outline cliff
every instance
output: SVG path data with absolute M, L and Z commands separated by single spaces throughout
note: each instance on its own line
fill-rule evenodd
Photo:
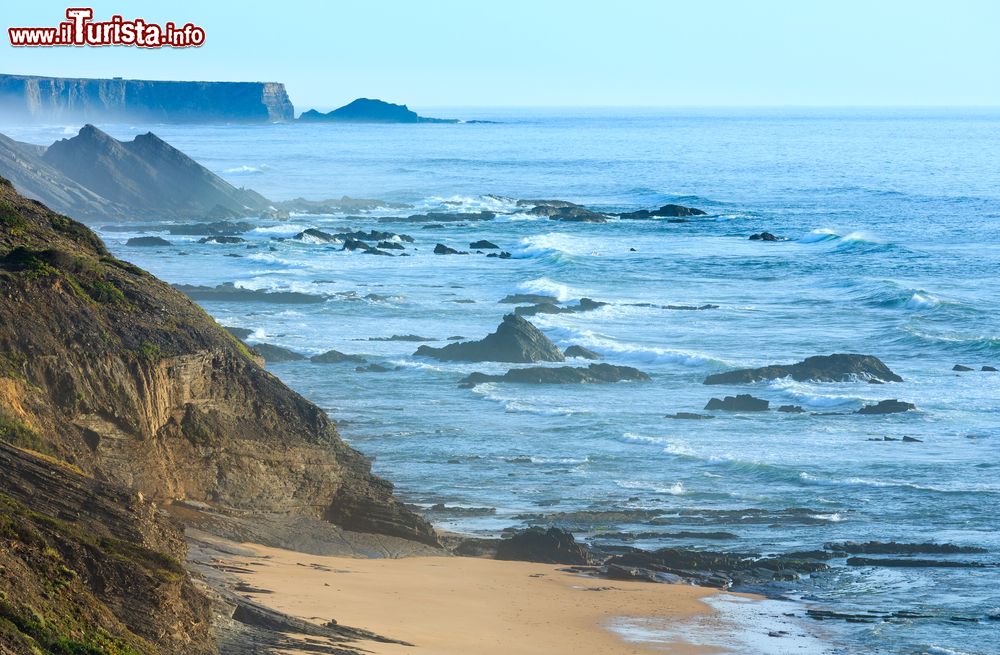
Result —
M 457 123 L 458 119 L 444 119 L 421 117 L 406 106 L 390 103 L 378 99 L 359 98 L 344 106 L 324 114 L 313 109 L 305 112 L 299 117 L 299 121 L 310 122 L 355 122 L 378 123 Z
M 186 550 L 179 527 L 135 493 L 93 480 L 57 461 L 0 443 L 0 641 L 0 653 L 7 655 L 35 655 L 39 653 L 106 653 L 110 655 L 206 655 L 216 652 L 209 600 L 195 586 L 182 565 Z M 11 422 L 0 423 L 0 432 L 10 433 Z
M 0 419 L 13 427 L 5 438 L 79 468 L 84 474 L 142 492 L 147 499 L 162 502 L 185 499 L 203 502 L 224 513 L 270 512 L 323 519 L 348 529 L 397 536 L 432 544 L 437 541 L 429 525 L 395 500 L 391 485 L 371 474 L 369 461 L 342 441 L 325 412 L 292 391 L 258 365 L 247 349 L 186 297 L 139 268 L 110 256 L 97 236 L 83 225 L 18 195 L 5 179 L 0 184 Z
M 0 74 L 0 115 L 7 120 L 38 121 L 135 121 L 177 123 L 192 122 L 265 122 L 288 121 L 294 119 L 294 110 L 283 84 L 260 82 L 200 82 L 64 78 Z
M 13 182 L 20 192 L 61 212 L 87 220 L 139 218 L 158 219 L 200 219 L 210 215 L 238 216 L 267 214 L 274 211 L 269 200 L 253 191 L 235 187 L 152 133 L 137 136 L 131 141 L 118 141 L 88 123 L 75 137 L 60 140 L 48 147 L 20 143 L 0 134 L 0 174 Z

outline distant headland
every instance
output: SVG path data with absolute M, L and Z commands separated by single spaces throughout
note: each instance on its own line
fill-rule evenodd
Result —
M 312 109 L 303 113 L 298 120 L 305 122 L 354 122 L 377 123 L 459 123 L 458 119 L 429 118 L 420 116 L 405 105 L 395 104 L 376 99 L 359 98 L 344 106 L 324 114 Z

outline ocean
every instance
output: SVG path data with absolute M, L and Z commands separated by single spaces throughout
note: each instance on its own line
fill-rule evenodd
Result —
M 381 373 L 355 373 L 354 364 L 278 363 L 268 369 L 330 413 L 345 439 L 374 459 L 374 470 L 394 482 L 401 498 L 426 509 L 437 527 L 490 535 L 512 526 L 554 522 L 595 543 L 644 547 L 683 546 L 760 553 L 812 550 L 839 541 L 943 542 L 988 548 L 988 554 L 945 558 L 995 563 L 1000 549 L 1000 374 L 979 371 L 1000 364 L 1000 112 L 992 110 L 789 109 L 785 110 L 519 109 L 424 109 L 421 114 L 500 121 L 474 125 L 99 125 L 118 139 L 151 130 L 226 179 L 275 199 L 357 197 L 409 203 L 414 209 L 256 221 L 245 245 L 197 244 L 197 237 L 167 236 L 172 248 L 129 248 L 125 240 L 146 232 L 97 229 L 114 253 L 173 283 L 289 290 L 331 297 L 325 303 L 295 304 L 203 302 L 221 324 L 253 330 L 247 341 L 274 343 L 310 356 L 332 349 L 359 354 L 392 370 Z M 804 620 L 833 653 L 1000 653 L 998 568 L 858 568 L 836 558 L 830 571 L 773 586 L 770 592 L 796 600 L 784 611 L 801 615 L 804 608 L 873 616 L 870 622 Z M 368 339 L 417 334 L 443 345 L 451 335 L 478 339 L 493 331 L 513 306 L 497 302 L 511 293 L 544 293 L 570 303 L 584 297 L 608 303 L 595 311 L 536 316 L 529 319 L 559 346 L 584 345 L 611 363 L 635 366 L 653 377 L 648 383 L 548 386 L 493 383 L 462 390 L 457 382 L 470 372 L 502 373 L 503 364 L 445 363 L 412 355 L 419 343 Z M 836 351 L 876 355 L 905 380 L 895 384 L 767 382 L 738 386 L 704 386 L 705 375 L 734 368 L 791 362 Z M 565 199 L 602 211 L 628 211 L 674 203 L 701 208 L 710 215 L 679 224 L 662 220 L 565 223 L 525 214 L 516 199 Z M 344 227 L 412 234 L 411 257 L 374 257 L 287 239 L 308 227 L 334 231 Z M 804 413 L 732 414 L 698 422 L 666 419 L 675 412 L 701 412 L 709 398 L 740 393 L 803 407 Z M 430 211 L 497 211 L 498 218 L 428 229 L 391 218 Z M 512 253 L 511 259 L 431 254 L 437 242 L 464 251 L 483 238 Z M 45 144 L 76 132 L 77 125 L 13 129 L 12 137 Z M 854 415 L 862 405 L 893 398 L 916 404 L 917 411 L 885 416 Z M 739 647 L 738 653 L 788 652 L 777 638 Z M 763 230 L 788 239 L 777 243 L 747 240 Z

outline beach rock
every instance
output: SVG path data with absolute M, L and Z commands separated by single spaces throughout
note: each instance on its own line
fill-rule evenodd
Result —
M 882 555 L 889 554 L 902 555 L 925 554 L 981 554 L 989 551 L 985 548 L 944 543 L 929 542 L 919 543 L 902 543 L 893 541 L 887 542 L 874 541 L 862 542 L 846 541 L 848 542 L 833 542 L 824 544 L 824 549 L 852 554 L 877 554 Z
M 358 355 L 346 354 L 336 350 L 330 350 L 319 355 L 311 356 L 310 360 L 315 363 L 323 363 L 323 364 L 348 362 L 364 364 L 368 360 Z
M 246 240 L 241 237 L 233 236 L 223 236 L 218 236 L 204 237 L 198 240 L 198 243 L 205 244 L 211 244 L 228 245 L 246 243 Z
M 632 220 L 668 217 L 685 217 L 707 215 L 706 212 L 699 209 L 682 206 L 674 204 L 667 204 L 655 210 L 642 210 L 617 214 L 620 218 Z
M 653 551 L 642 551 L 638 550 L 613 556 L 605 562 L 605 566 L 635 567 L 657 572 L 673 574 L 700 585 L 722 588 L 727 588 L 735 583 L 754 583 L 796 579 L 802 575 L 828 569 L 828 564 L 814 559 L 783 556 L 764 557 L 751 553 L 732 553 L 676 548 L 666 548 Z
M 443 255 L 468 254 L 467 252 L 457 250 L 449 247 L 439 243 L 433 249 L 434 254 Z
M 665 416 L 665 418 L 680 420 L 703 420 L 716 418 L 713 416 L 687 412 L 679 412 L 674 414 Z
M 736 370 L 710 375 L 705 379 L 704 384 L 742 384 L 791 377 L 794 381 L 829 382 L 843 382 L 857 379 L 872 382 L 901 382 L 902 378 L 894 373 L 878 358 L 870 355 L 850 354 L 833 354 L 828 356 L 812 356 L 796 364 L 784 365 L 774 365 L 757 368 Z
M 499 246 L 489 241 L 485 240 L 480 240 L 469 243 L 469 249 L 499 249 Z
M 752 234 L 749 238 L 749 240 L 754 241 L 760 241 L 775 242 L 785 240 L 784 237 L 779 237 L 769 232 L 764 232 L 756 234 Z
M 736 396 L 727 396 L 723 399 L 713 398 L 708 402 L 704 409 L 707 410 L 719 410 L 735 412 L 752 412 L 767 411 L 769 406 L 769 401 L 756 398 L 748 394 L 741 394 Z
M 604 384 L 625 381 L 647 381 L 651 379 L 648 375 L 632 367 L 606 364 L 592 364 L 585 368 L 567 367 L 534 367 L 511 369 L 503 375 L 490 375 L 474 372 L 459 382 L 460 386 L 468 388 L 487 382 L 504 382 L 528 384 Z
M 967 372 L 975 370 L 970 367 L 959 364 L 953 366 L 952 370 L 958 372 Z
M 895 399 L 879 401 L 876 405 L 866 405 L 855 413 L 865 415 L 874 415 L 900 413 L 917 409 L 915 405 L 907 402 L 902 402 Z
M 479 341 L 454 343 L 441 348 L 421 346 L 414 355 L 431 357 L 444 361 L 492 361 L 518 363 L 543 362 L 565 362 L 564 354 L 549 339 L 527 320 L 513 314 L 507 314 L 495 332 Z
M 995 367 L 986 365 L 981 367 L 981 371 L 984 372 L 996 372 L 999 370 Z
M 796 405 L 781 405 L 777 410 L 778 412 L 789 413 L 803 413 L 804 409 L 800 406 Z
M 579 565 L 588 565 L 593 561 L 590 552 L 586 546 L 577 542 L 571 533 L 555 527 L 549 528 L 533 527 L 516 533 L 509 538 L 501 540 L 497 546 L 496 559 L 556 564 Z
M 304 355 L 282 347 L 266 343 L 252 344 L 253 350 L 257 352 L 268 363 L 275 363 L 293 361 L 297 361 L 307 359 Z
M 571 357 L 580 358 L 590 360 L 598 360 L 602 357 L 597 353 L 584 347 L 576 345 L 571 345 L 564 350 L 564 356 L 568 358 Z
M 172 246 L 171 242 L 160 237 L 154 236 L 147 236 L 143 237 L 134 237 L 127 240 L 125 245 L 133 247 L 153 247 Z

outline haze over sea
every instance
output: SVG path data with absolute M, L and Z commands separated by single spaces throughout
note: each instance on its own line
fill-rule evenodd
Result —
M 993 110 L 729 110 L 425 109 L 421 114 L 502 121 L 475 125 L 276 125 L 258 126 L 100 125 L 119 139 L 151 130 L 234 184 L 252 188 L 273 199 L 359 197 L 410 203 L 414 209 L 260 222 L 246 237 L 256 247 L 197 244 L 197 237 L 168 236 L 175 248 L 126 248 L 131 232 L 99 230 L 115 254 L 175 283 L 292 290 L 331 297 L 318 304 L 203 303 L 221 323 L 254 330 L 248 341 L 274 343 L 311 356 L 335 348 L 396 369 L 385 373 L 355 373 L 353 364 L 322 365 L 304 361 L 269 365 L 276 375 L 332 413 L 346 439 L 375 459 L 375 471 L 394 481 L 402 497 L 427 509 L 438 527 L 489 534 L 533 522 L 555 522 L 596 541 L 653 548 L 671 545 L 765 553 L 815 549 L 834 541 L 936 541 L 989 548 L 990 553 L 967 558 L 994 563 L 1000 550 L 1000 374 L 978 370 L 1000 364 L 1000 112 Z M 843 612 L 912 612 L 915 616 L 868 623 L 825 622 L 836 652 L 997 654 L 998 572 L 996 568 L 863 568 L 833 560 L 834 570 L 779 587 L 812 607 Z M 457 382 L 471 371 L 503 372 L 507 365 L 447 363 L 412 356 L 418 343 L 367 339 L 399 335 L 482 338 L 513 308 L 497 302 L 510 293 L 547 293 L 569 303 L 583 297 L 611 303 L 590 313 L 540 315 L 530 319 L 561 347 L 579 344 L 600 353 L 608 363 L 634 366 L 652 375 L 652 382 L 578 386 L 491 384 L 460 390 Z M 704 376 L 731 368 L 790 362 L 836 351 L 877 355 L 905 380 L 895 384 L 766 382 L 736 387 L 704 386 Z M 674 203 L 701 208 L 710 215 L 681 224 L 659 220 L 577 224 L 526 215 L 516 199 L 566 199 L 603 211 L 626 211 Z M 370 257 L 322 244 L 277 239 L 311 227 L 332 231 L 345 226 L 412 234 L 409 258 Z M 709 398 L 739 392 L 805 408 L 804 414 L 733 414 L 706 421 L 666 420 L 667 413 L 700 412 Z M 378 220 L 431 211 L 481 211 L 499 212 L 497 219 L 425 229 L 419 224 Z M 432 255 L 436 242 L 462 250 L 484 238 L 512 253 L 512 259 Z M 888 416 L 855 416 L 861 405 L 890 397 L 914 403 L 918 411 Z M 14 129 L 10 136 L 42 144 L 75 132 L 79 125 Z M 680 532 L 731 532 L 723 539 L 666 536 Z M 788 239 L 777 243 L 749 241 L 748 236 L 765 230 Z M 668 306 L 714 307 L 693 312 Z M 758 652 L 785 652 L 773 643 Z M 975 370 L 953 373 L 955 363 Z

